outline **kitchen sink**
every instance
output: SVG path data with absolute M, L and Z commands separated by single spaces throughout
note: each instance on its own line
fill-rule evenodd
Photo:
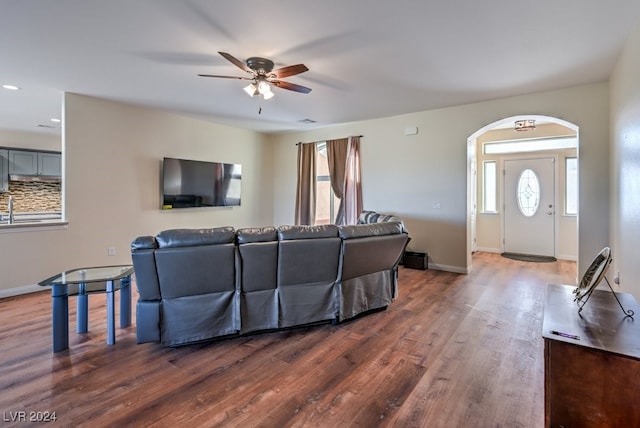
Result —
M 62 213 L 58 211 L 53 211 L 51 212 L 25 212 L 21 213 L 19 212 L 13 214 L 13 224 L 38 223 L 57 221 L 62 220 Z M 9 224 L 9 213 L 0 213 L 0 225 L 5 225 Z

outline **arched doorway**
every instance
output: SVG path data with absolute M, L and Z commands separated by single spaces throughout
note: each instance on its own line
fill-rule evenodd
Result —
M 546 201 L 544 207 L 544 215 L 553 216 L 554 255 L 561 259 L 578 260 L 578 236 L 577 229 L 578 219 L 577 204 L 568 206 L 567 195 L 573 195 L 577 198 L 577 175 L 579 159 L 579 129 L 575 124 L 553 117 L 541 115 L 520 115 L 503 118 L 487 125 L 472 134 L 467 141 L 467 267 L 469 272 L 472 267 L 472 252 L 479 251 L 503 252 L 505 247 L 505 188 L 504 178 L 506 160 L 548 158 L 555 162 L 554 170 L 556 191 L 553 202 Z M 552 142 L 572 138 L 574 142 L 574 148 L 560 149 L 552 144 L 547 147 L 533 145 L 529 143 Z M 515 131 L 515 123 L 524 120 L 535 120 L 535 127 L 526 131 Z M 495 193 L 487 200 L 487 177 L 492 175 L 495 182 Z M 503 154 L 498 147 L 509 147 Z M 573 180 L 567 191 L 567 179 Z M 486 154 L 487 147 L 492 147 L 492 153 Z

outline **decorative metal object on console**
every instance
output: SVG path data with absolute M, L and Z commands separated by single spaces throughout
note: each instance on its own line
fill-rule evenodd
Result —
M 634 318 L 634 310 L 625 310 L 606 276 L 606 272 L 612 261 L 610 247 L 605 247 L 595 258 L 585 272 L 580 282 L 574 292 L 576 296 L 574 299 L 579 308 L 578 312 L 579 316 L 584 306 L 588 301 L 596 287 L 601 281 L 604 278 L 612 293 L 626 317 Z

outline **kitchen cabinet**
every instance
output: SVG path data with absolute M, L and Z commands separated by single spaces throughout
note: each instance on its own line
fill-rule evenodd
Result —
M 4 192 L 8 191 L 8 150 L 4 149 L 0 149 L 0 192 Z
M 14 150 L 9 150 L 9 175 L 37 175 L 38 167 L 37 156 L 37 152 Z
M 22 150 L 8 150 L 9 156 L 8 175 L 14 175 L 35 176 L 39 175 L 46 176 L 61 176 L 61 154 L 54 152 L 42 152 Z
M 38 152 L 38 175 L 55 176 L 61 176 L 61 154 L 59 153 Z

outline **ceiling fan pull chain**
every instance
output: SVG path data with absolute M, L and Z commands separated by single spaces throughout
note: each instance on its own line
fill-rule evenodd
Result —
M 261 94 L 258 95 L 259 105 L 259 109 L 258 113 L 260 116 L 262 109 L 262 103 L 263 95 Z

